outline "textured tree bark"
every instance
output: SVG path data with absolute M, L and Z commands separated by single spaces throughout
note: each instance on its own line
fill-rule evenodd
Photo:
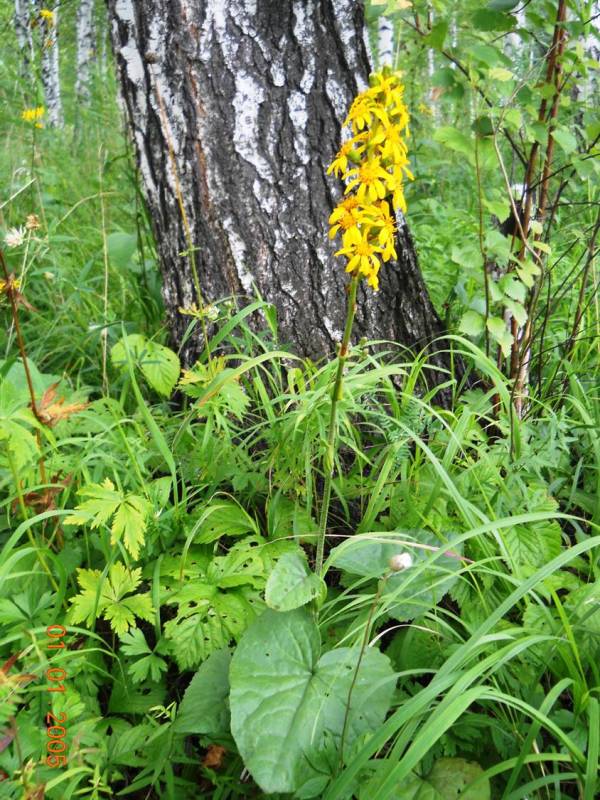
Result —
M 198 286 L 205 301 L 232 294 L 253 296 L 254 288 L 277 307 L 281 339 L 303 354 L 318 358 L 333 349 L 343 330 L 346 278 L 340 262 L 332 256 L 338 244 L 328 241 L 328 217 L 342 190 L 338 181 L 326 175 L 327 166 L 340 145 L 342 121 L 355 94 L 366 86 L 368 71 L 362 4 L 353 0 L 204 0 L 107 0 L 124 104 L 134 139 L 162 266 L 165 302 L 174 339 L 179 341 L 190 320 L 177 312 L 197 300 Z M 406 222 L 400 218 L 398 262 L 383 266 L 379 294 L 361 288 L 355 329 L 357 336 L 394 340 L 420 350 L 444 331 L 429 299 Z M 184 355 L 190 361 L 202 346 L 200 340 L 190 343 Z M 438 353 L 434 362 L 447 367 L 446 358 Z
M 93 16 L 94 6 L 93 0 L 80 0 L 77 11 L 76 22 L 76 38 L 77 42 L 76 57 L 76 75 L 75 92 L 79 103 L 88 104 L 90 97 L 90 67 L 95 55 L 95 41 L 94 20 Z
M 31 67 L 33 59 L 33 43 L 31 29 L 30 8 L 30 4 L 29 0 L 15 0 L 14 21 L 15 32 L 20 55 L 20 73 L 21 77 L 31 79 Z

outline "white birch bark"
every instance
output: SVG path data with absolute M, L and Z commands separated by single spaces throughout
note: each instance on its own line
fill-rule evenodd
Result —
M 394 45 L 393 40 L 393 26 L 390 20 L 383 15 L 378 17 L 378 65 L 379 69 L 385 66 L 393 66 L 393 49 Z
M 76 59 L 76 75 L 75 92 L 77 100 L 81 103 L 88 104 L 90 97 L 90 68 L 95 55 L 95 41 L 94 20 L 93 16 L 94 6 L 93 0 L 80 0 L 77 11 L 76 24 L 76 38 L 77 42 Z
M 31 66 L 33 59 L 33 43 L 31 29 L 30 7 L 29 0 L 15 0 L 14 20 L 14 24 L 17 41 L 20 54 L 20 73 L 23 78 L 31 77 Z
M 50 21 L 39 14 L 38 21 L 41 40 L 41 76 L 44 89 L 47 120 L 47 124 L 51 127 L 63 127 L 64 119 L 60 82 L 58 33 L 59 29 L 58 3 L 53 9 L 53 17 Z M 39 12 L 43 6 L 38 0 L 36 6 Z

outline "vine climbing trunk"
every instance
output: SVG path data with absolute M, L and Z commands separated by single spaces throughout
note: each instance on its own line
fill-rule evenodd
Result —
M 328 217 L 338 198 L 338 182 L 326 175 L 327 167 L 340 144 L 342 123 L 354 95 L 367 85 L 369 66 L 365 47 L 363 8 L 354 0 L 292 0 L 288 2 L 239 0 L 107 0 L 123 100 L 133 137 L 161 261 L 165 303 L 174 340 L 180 342 L 190 321 L 177 310 L 233 294 L 250 298 L 255 291 L 278 308 L 280 338 L 306 356 L 318 357 L 330 352 L 341 339 L 344 324 L 346 276 L 333 255 L 337 244 L 328 240 Z M 406 220 L 400 218 L 397 262 L 384 266 L 379 294 L 359 292 L 355 330 L 358 336 L 394 340 L 420 351 L 443 333 L 443 327 L 429 299 Z M 200 336 L 187 342 L 183 358 L 192 361 L 202 346 Z M 438 367 L 448 367 L 447 356 L 439 352 L 432 359 Z

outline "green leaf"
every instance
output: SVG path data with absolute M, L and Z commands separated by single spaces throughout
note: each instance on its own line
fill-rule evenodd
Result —
M 424 38 L 424 42 L 435 50 L 441 51 L 443 48 L 449 25 L 447 20 L 441 20 L 434 24 L 431 30 Z
M 149 622 L 153 621 L 154 611 L 150 597 L 147 593 L 133 594 L 141 582 L 141 569 L 128 570 L 122 563 L 118 562 L 110 567 L 108 577 L 102 578 L 102 573 L 98 570 L 78 569 L 77 578 L 81 591 L 71 601 L 72 605 L 68 613 L 69 620 L 74 623 L 84 622 L 89 628 L 93 625 L 96 618 L 101 616 L 110 622 L 112 629 L 119 635 L 126 633 L 130 627 L 134 625 L 136 617 Z
M 395 678 L 388 659 L 376 649 L 367 646 L 358 668 L 359 648 L 339 648 L 320 655 L 321 646 L 318 628 L 311 613 L 305 608 L 287 612 L 265 611 L 245 633 L 234 653 L 230 670 L 231 729 L 244 763 L 264 792 L 294 792 L 304 786 L 302 797 L 320 796 L 329 778 L 314 768 L 315 758 L 332 743 L 339 751 L 350 689 L 356 674 L 346 728 L 345 748 L 349 748 L 358 737 L 375 730 L 381 725 L 390 706 L 395 683 Z
M 153 652 L 148 645 L 142 630 L 135 628 L 121 636 L 121 650 L 128 657 L 143 656 L 127 667 L 134 683 L 141 683 L 151 676 L 152 680 L 156 682 L 160 681 L 161 673 L 166 671 L 168 666 L 166 661 L 157 654 L 160 648 L 160 642 Z
M 490 0 L 487 6 L 490 10 L 505 12 L 509 11 L 513 9 L 520 4 L 520 0 Z
M 526 288 L 522 282 L 518 280 L 514 274 L 508 273 L 501 277 L 498 283 L 499 287 L 504 294 L 517 301 L 523 303 L 525 300 L 527 292 Z
M 289 611 L 307 604 L 312 600 L 326 593 L 326 587 L 322 579 L 308 569 L 306 557 L 303 551 L 299 551 L 285 554 L 279 559 L 266 584 L 265 597 L 266 604 L 271 608 L 280 611 Z
M 176 353 L 166 347 L 148 339 L 139 334 L 130 334 L 126 339 L 128 348 L 138 367 L 152 388 L 160 394 L 170 396 L 179 378 L 181 370 L 179 358 Z M 113 347 L 111 351 L 111 361 L 116 368 L 126 368 L 127 362 L 126 349 L 122 338 Z
M 75 512 L 67 517 L 64 524 L 69 525 L 81 525 L 90 522 L 92 529 L 106 523 L 114 515 L 111 530 L 111 543 L 115 544 L 122 539 L 125 547 L 135 560 L 139 557 L 140 546 L 144 544 L 147 520 L 152 510 L 152 504 L 143 497 L 130 493 L 126 495 L 116 490 L 108 477 L 102 484 L 91 484 L 79 490 L 78 494 L 87 499 L 76 507 Z
M 504 532 L 503 537 L 509 555 L 516 567 L 526 567 L 534 569 L 540 567 L 560 554 L 562 537 L 560 524 L 555 520 L 549 519 L 534 523 L 520 524 L 515 525 Z M 551 512 L 556 511 L 558 505 L 555 500 L 546 494 L 545 488 L 541 488 L 536 491 L 530 491 L 526 505 L 521 511 L 534 512 Z
M 496 80 L 501 82 L 505 82 L 514 78 L 514 74 L 509 70 L 503 67 L 494 67 L 489 70 L 488 75 L 491 79 Z
M 435 130 L 433 137 L 435 141 L 439 142 L 450 149 L 468 156 L 472 159 L 473 153 L 473 140 L 457 129 L 451 126 L 443 126 Z
M 442 800 L 454 800 L 459 797 L 463 800 L 490 800 L 491 794 L 490 782 L 487 778 L 476 785 L 472 790 L 468 786 L 483 774 L 483 770 L 479 764 L 460 758 L 440 758 L 435 763 L 432 770 L 426 778 L 426 782 L 433 786 Z
M 137 249 L 137 236 L 123 232 L 113 232 L 107 236 L 107 247 L 109 260 L 112 265 L 118 268 L 123 269 L 129 265 Z
M 89 522 L 92 528 L 98 528 L 109 520 L 123 501 L 123 497 L 121 493 L 115 490 L 114 483 L 107 477 L 102 484 L 91 484 L 78 490 L 78 495 L 86 499 L 76 507 L 76 511 L 64 520 L 65 525 L 83 525 Z
M 504 298 L 504 306 L 509 310 L 519 326 L 523 326 L 527 320 L 528 316 L 526 310 L 522 304 L 509 298 Z
M 504 199 L 498 200 L 492 200 L 483 198 L 483 206 L 493 215 L 497 218 L 500 223 L 504 222 L 508 217 L 510 213 L 510 205 L 508 201 Z
M 205 544 L 218 540 L 223 536 L 238 536 L 249 532 L 258 533 L 258 528 L 254 519 L 236 502 L 224 499 L 210 502 L 204 509 L 198 521 L 198 534 L 196 538 L 197 542 Z
M 364 534 L 356 535 L 332 550 L 330 556 L 331 564 L 352 574 L 368 577 L 387 578 L 382 593 L 382 599 L 386 604 L 386 612 L 398 620 L 413 619 L 436 605 L 458 580 L 458 574 L 461 568 L 461 547 L 441 543 L 433 533 L 424 530 L 390 534 Z M 401 554 L 410 554 L 413 565 L 399 572 L 390 572 L 390 558 Z
M 459 331 L 469 336 L 477 337 L 484 331 L 484 316 L 473 310 L 467 310 L 461 319 L 459 327 Z
M 553 138 L 567 155 L 573 152 L 577 149 L 577 141 L 574 135 L 564 127 L 553 130 L 551 134 Z
M 476 10 L 471 16 L 471 21 L 474 28 L 481 31 L 508 31 L 515 27 L 515 19 L 511 16 L 504 13 L 498 10 L 492 9 L 488 5 L 488 8 L 480 9 Z
M 499 317 L 489 317 L 487 321 L 487 327 L 493 339 L 497 342 L 501 349 L 504 356 L 507 357 L 510 353 L 511 346 L 513 341 L 513 337 L 508 328 L 503 318 Z
M 534 262 L 529 259 L 526 259 L 516 264 L 516 270 L 517 274 L 526 287 L 530 288 L 534 285 L 534 277 L 540 274 L 540 268 Z
M 211 654 L 198 670 L 186 690 L 178 711 L 174 729 L 177 733 L 202 734 L 210 736 L 222 736 L 228 733 L 230 717 L 229 706 L 229 672 L 231 653 L 228 649 L 224 648 Z
M 177 616 L 164 625 L 165 638 L 172 643 L 175 660 L 182 670 L 195 668 L 213 652 L 228 646 L 233 641 L 237 641 L 255 616 L 254 598 L 245 587 L 224 592 L 212 586 L 199 584 L 187 587 L 168 601 L 170 603 L 179 602 Z

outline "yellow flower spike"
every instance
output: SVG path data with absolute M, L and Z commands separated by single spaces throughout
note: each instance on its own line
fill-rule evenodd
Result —
M 378 273 L 382 263 L 397 258 L 395 209 L 406 211 L 404 180 L 413 178 L 408 165 L 409 114 L 403 100 L 404 90 L 399 74 L 385 68 L 380 72 L 371 76 L 369 88 L 354 99 L 344 124 L 350 126 L 354 134 L 353 139 L 343 144 L 328 170 L 346 181 L 345 196 L 329 217 L 331 239 L 341 234 L 342 246 L 335 255 L 347 258 L 346 270 L 356 278 L 365 278 L 368 285 L 377 291 L 379 286 Z

